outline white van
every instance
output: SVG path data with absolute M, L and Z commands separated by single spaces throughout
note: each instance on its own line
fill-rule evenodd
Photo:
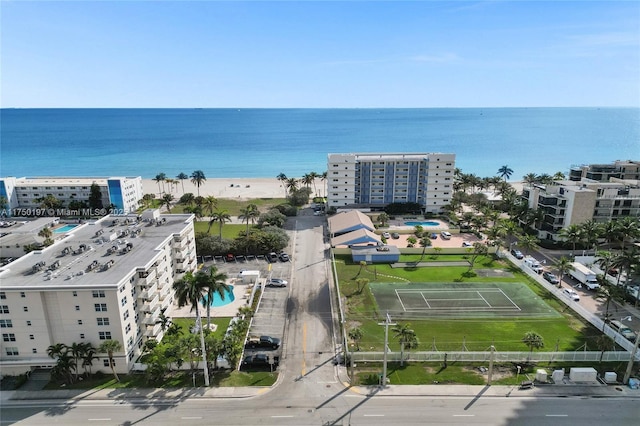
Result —
M 442 231 L 441 234 L 441 238 L 445 240 L 447 240 L 451 239 L 452 234 L 447 231 Z

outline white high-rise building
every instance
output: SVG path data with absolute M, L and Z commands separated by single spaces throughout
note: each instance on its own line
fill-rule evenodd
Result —
M 138 201 L 142 199 L 143 195 L 142 177 L 47 177 L 27 178 L 5 177 L 0 179 L 0 195 L 6 198 L 8 205 L 0 206 L 0 210 L 5 210 L 5 216 L 42 216 L 46 214 L 29 214 L 40 208 L 42 204 L 40 200 L 50 195 L 62 202 L 65 208 L 46 215 L 51 216 L 99 216 L 99 213 L 83 214 L 88 212 L 79 211 L 76 215 L 72 211 L 65 213 L 72 201 L 88 203 L 91 193 L 91 186 L 95 183 L 100 191 L 102 206 L 107 213 L 118 214 L 126 214 L 136 211 L 139 207 Z
M 131 369 L 146 339 L 161 339 L 164 331 L 157 322 L 162 309 L 169 307 L 174 298 L 173 283 L 189 271 L 195 271 L 197 266 L 193 214 L 161 215 L 158 210 L 147 210 L 141 215 L 111 216 L 81 224 L 70 230 L 65 238 L 42 250 L 33 251 L 0 268 L 0 369 L 3 374 L 20 374 L 34 367 L 53 366 L 56 361 L 47 356 L 47 347 L 55 344 L 92 343 L 96 348 L 105 340 L 118 340 L 122 346 L 122 351 L 115 354 L 116 371 L 126 373 Z M 108 370 L 108 360 L 102 355 L 98 365 L 94 365 L 93 370 Z
M 329 154 L 327 174 L 328 206 L 333 208 L 380 209 L 391 203 L 418 203 L 425 213 L 440 213 L 443 207 L 449 203 L 453 194 L 453 189 L 455 166 L 455 154 L 435 153 L 351 153 L 347 154 Z

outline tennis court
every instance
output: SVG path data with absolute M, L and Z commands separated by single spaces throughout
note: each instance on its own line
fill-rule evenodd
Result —
M 374 283 L 369 285 L 375 298 L 380 312 L 388 312 L 394 315 L 409 318 L 455 317 L 468 318 L 478 317 L 487 318 L 514 317 L 524 317 L 529 318 L 536 317 L 547 318 L 560 315 L 523 283 L 484 283 Z

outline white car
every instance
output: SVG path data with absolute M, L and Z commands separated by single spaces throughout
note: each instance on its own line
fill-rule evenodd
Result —
M 391 237 L 390 233 L 389 232 L 385 232 L 381 235 L 386 239 L 390 239 Z
M 266 286 L 269 287 L 286 287 L 288 283 L 286 280 L 277 278 L 272 278 L 267 282 Z
M 575 291 L 575 290 L 568 288 L 563 288 L 562 293 L 569 298 L 574 301 L 580 301 L 579 296 Z

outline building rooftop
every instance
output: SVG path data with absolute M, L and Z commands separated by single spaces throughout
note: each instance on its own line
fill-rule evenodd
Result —
M 99 220 L 85 223 L 75 228 L 65 237 L 45 249 L 31 252 L 0 269 L 0 289 L 21 289 L 38 290 L 92 287 L 93 288 L 118 286 L 137 269 L 151 267 L 160 253 L 159 249 L 165 241 L 176 235 L 180 235 L 193 220 L 193 215 L 186 214 L 174 215 L 156 215 L 157 219 L 146 216 L 129 215 L 125 216 L 106 216 Z

